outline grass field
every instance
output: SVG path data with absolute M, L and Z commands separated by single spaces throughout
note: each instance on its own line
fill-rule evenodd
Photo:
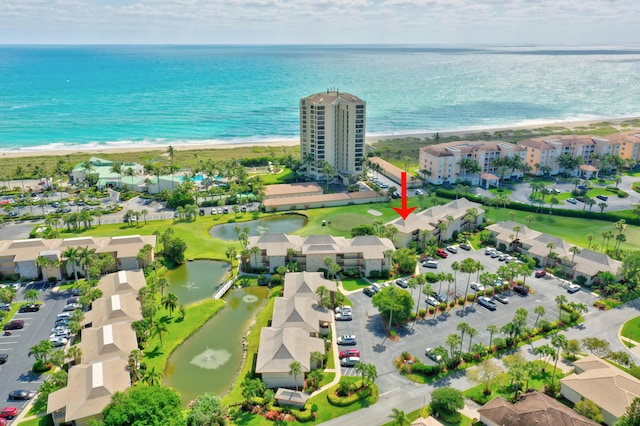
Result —
M 342 281 L 343 288 L 348 291 L 354 291 L 352 290 L 362 289 L 370 285 L 367 281 L 361 278 L 344 278 L 340 281 Z
M 624 325 L 621 331 L 621 335 L 632 340 L 636 342 L 640 342 L 640 316 L 627 321 Z
M 43 416 L 28 420 L 20 422 L 17 426 L 53 426 L 54 424 L 53 420 L 50 414 L 48 414 Z

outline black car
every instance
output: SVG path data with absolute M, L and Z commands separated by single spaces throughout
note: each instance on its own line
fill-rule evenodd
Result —
M 21 313 L 32 312 L 38 312 L 40 309 L 40 305 L 38 304 L 27 304 L 29 305 L 24 305 L 19 308 L 19 312 Z
M 529 290 L 527 287 L 521 285 L 514 287 L 513 291 L 524 296 L 527 296 L 529 292 Z
M 80 303 L 79 301 L 79 297 L 72 297 L 68 299 L 67 298 L 66 304 L 75 304 Z
M 438 302 L 443 303 L 447 301 L 447 299 L 445 295 L 440 293 L 434 293 L 433 296 Z
M 9 358 L 9 354 L 7 353 L 0 353 L 0 364 L 3 364 L 7 362 Z
M 9 393 L 9 400 L 28 400 L 34 397 L 37 393 L 36 391 L 24 390 L 15 390 Z
M 375 289 L 374 291 L 371 287 L 367 287 L 363 289 L 363 293 L 368 296 L 371 297 L 376 294 Z
M 604 195 L 598 195 L 595 197 L 603 201 L 607 201 L 608 199 L 608 197 Z

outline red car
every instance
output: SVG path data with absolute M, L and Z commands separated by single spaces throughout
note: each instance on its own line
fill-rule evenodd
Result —
M 3 407 L 0 411 L 0 418 L 12 419 L 18 415 L 19 411 L 17 407 L 10 406 L 8 407 Z
M 540 269 L 535 271 L 535 276 L 536 278 L 540 278 L 546 276 L 546 270 L 542 269 Z
M 437 250 L 436 255 L 442 258 L 444 258 L 448 257 L 448 253 L 443 249 L 441 249 L 441 248 Z
M 341 359 L 349 357 L 360 357 L 360 351 L 356 349 L 351 349 L 347 350 L 344 350 L 340 351 L 339 356 L 340 360 Z

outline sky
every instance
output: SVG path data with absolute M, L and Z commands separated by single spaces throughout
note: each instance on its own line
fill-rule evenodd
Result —
M 162 0 L 0 0 L 0 44 L 426 44 L 573 45 L 596 46 L 640 43 L 640 0 Z

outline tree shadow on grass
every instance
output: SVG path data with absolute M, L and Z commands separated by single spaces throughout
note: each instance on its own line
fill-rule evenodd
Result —
M 155 358 L 164 354 L 160 345 L 157 345 L 156 347 L 149 351 L 145 351 L 145 357 L 150 358 Z

